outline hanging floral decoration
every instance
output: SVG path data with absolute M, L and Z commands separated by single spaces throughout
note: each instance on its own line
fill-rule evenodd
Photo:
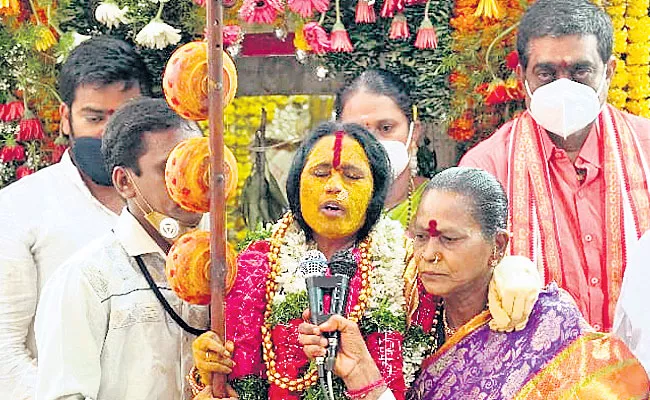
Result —
M 452 92 L 448 131 L 449 136 L 459 142 L 461 152 L 491 134 L 501 125 L 523 109 L 525 95 L 515 73 L 518 61 L 515 49 L 516 26 L 527 5 L 528 1 L 512 0 L 457 0 L 451 24 L 454 29 L 452 35 L 454 52 L 442 63 L 451 67 L 451 72 L 448 79 Z M 500 9 L 507 9 L 508 13 L 501 13 Z
M 63 32 L 59 26 L 59 21 L 55 12 L 56 3 L 52 1 L 37 1 L 10 0 L 0 3 L 0 53 L 4 55 L 0 59 L 0 188 L 5 186 L 59 159 L 54 140 L 58 132 L 58 97 L 55 90 L 55 64 L 74 44 L 76 32 L 71 31 Z
M 202 31 L 204 20 L 199 14 L 200 7 L 188 0 L 178 2 L 151 0 L 104 0 L 96 3 L 83 0 L 3 0 L 0 4 L 0 52 L 3 56 L 0 60 L 0 188 L 5 186 L 48 165 L 59 161 L 67 146 L 67 138 L 59 134 L 59 108 L 60 100 L 56 92 L 57 78 L 57 65 L 64 61 L 68 53 L 75 47 L 92 36 L 107 33 L 134 43 L 139 47 L 154 76 L 159 79 L 164 63 L 175 44 L 189 41 Z

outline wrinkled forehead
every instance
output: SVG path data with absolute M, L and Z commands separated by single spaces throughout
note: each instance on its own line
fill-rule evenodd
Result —
M 348 135 L 342 134 L 336 134 L 323 137 L 317 141 L 311 150 L 307 158 L 305 165 L 305 169 L 312 168 L 321 165 L 329 165 L 334 168 L 341 166 L 352 166 L 365 171 L 370 172 L 370 167 L 368 158 L 361 144 Z
M 480 225 L 475 219 L 473 213 L 473 204 L 469 198 L 453 191 L 431 189 L 424 194 L 415 215 L 414 226 L 417 230 L 429 232 L 432 236 L 436 236 L 445 231 L 451 229 L 459 230 L 474 229 L 480 229 Z

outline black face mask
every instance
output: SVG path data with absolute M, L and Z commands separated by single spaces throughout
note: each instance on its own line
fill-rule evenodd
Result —
M 101 150 L 101 139 L 88 137 L 73 138 L 71 150 L 73 158 L 78 168 L 87 175 L 97 184 L 104 186 L 113 186 L 111 174 L 107 170 Z

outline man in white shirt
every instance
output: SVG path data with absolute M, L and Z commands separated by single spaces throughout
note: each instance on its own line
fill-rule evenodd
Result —
M 639 360 L 650 376 L 650 311 L 648 307 L 648 287 L 650 283 L 650 231 L 647 231 L 639 240 L 629 258 L 623 281 L 621 293 L 618 301 L 615 315 L 613 332 L 621 338 Z
M 37 357 L 33 328 L 34 315 L 41 290 L 54 271 L 71 255 L 94 239 L 110 231 L 124 202 L 112 186 L 100 153 L 101 137 L 107 120 L 114 110 L 129 99 L 151 93 L 151 78 L 141 57 L 132 47 L 122 41 L 105 37 L 89 39 L 73 50 L 60 70 L 59 89 L 63 101 L 60 107 L 62 132 L 70 137 L 71 149 L 65 152 L 60 162 L 24 178 L 0 191 L 0 301 L 0 399 L 32 399 L 36 381 Z
M 207 306 L 192 306 L 181 301 L 169 288 L 164 275 L 165 260 L 172 240 L 162 236 L 160 222 L 166 218 L 166 223 L 176 224 L 179 234 L 199 225 L 202 215 L 182 210 L 167 194 L 164 179 L 165 164 L 171 150 L 182 140 L 202 135 L 196 125 L 183 119 L 171 110 L 162 99 L 141 98 L 127 103 L 115 113 L 107 125 L 102 149 L 115 186 L 127 204 L 121 214 L 113 231 L 84 248 L 67 261 L 53 276 L 44 289 L 36 317 L 36 338 L 39 350 L 39 364 L 36 396 L 37 400 L 72 399 L 115 400 L 178 400 L 191 398 L 191 391 L 184 378 L 192 367 L 191 344 L 196 334 L 209 327 Z M 173 311 L 167 310 L 156 294 L 161 294 Z

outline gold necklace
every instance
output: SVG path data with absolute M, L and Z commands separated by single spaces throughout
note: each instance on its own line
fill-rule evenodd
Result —
M 442 317 L 445 335 L 448 339 L 449 338 L 454 335 L 457 331 L 457 329 L 454 329 L 449 326 L 448 323 L 446 311 L 446 308 L 443 308 Z
M 274 346 L 272 339 L 272 327 L 270 320 L 273 299 L 279 287 L 277 277 L 282 273 L 278 261 L 280 251 L 286 231 L 293 224 L 293 215 L 288 211 L 282 219 L 277 230 L 271 236 L 269 254 L 269 274 L 266 281 L 266 301 L 265 320 L 261 330 L 263 337 L 263 358 L 266 365 L 266 373 L 269 381 L 283 389 L 287 389 L 293 392 L 301 391 L 315 384 L 318 380 L 317 372 L 315 367 L 306 372 L 302 377 L 294 379 L 288 376 L 284 376 L 277 371 L 276 366 Z M 359 269 L 361 273 L 361 288 L 359 292 L 358 302 L 346 318 L 356 323 L 363 315 L 367 307 L 372 290 L 369 280 L 369 273 L 371 269 L 371 262 L 369 249 L 372 241 L 369 236 L 359 244 L 360 258 Z

